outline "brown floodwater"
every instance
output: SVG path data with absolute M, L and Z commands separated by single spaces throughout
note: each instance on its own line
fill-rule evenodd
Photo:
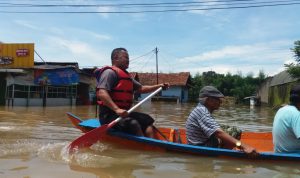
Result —
M 214 157 L 206 157 L 173 153 L 162 153 L 156 152 L 131 150 L 119 147 L 115 145 L 104 143 L 96 143 L 91 150 L 79 152 L 71 156 L 66 152 L 66 148 L 71 141 L 81 135 L 81 132 L 73 127 L 67 118 L 65 112 L 71 112 L 83 118 L 88 118 L 95 117 L 96 113 L 95 106 L 76 106 L 70 107 L 68 106 L 60 107 L 0 107 L 0 178 L 63 178 L 70 177 L 74 178 L 141 177 L 145 178 L 156 177 L 191 178 L 192 177 L 198 178 L 213 177 L 223 178 L 240 177 L 254 177 L 258 178 L 273 177 L 300 177 L 300 165 L 287 162 L 272 162 L 218 158 Z M 249 106 L 233 105 L 221 107 L 219 111 L 214 113 L 219 123 L 238 126 L 244 130 L 259 131 L 271 131 L 273 117 L 275 112 L 267 107 L 258 107 L 250 108 Z M 142 105 L 138 110 L 152 115 L 156 119 L 155 126 L 161 126 L 183 128 L 187 117 L 190 111 L 195 107 L 196 103 L 181 104 L 161 102 L 149 102 Z

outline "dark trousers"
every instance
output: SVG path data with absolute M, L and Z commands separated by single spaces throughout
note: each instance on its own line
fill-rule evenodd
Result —
M 136 112 L 130 112 L 129 117 L 123 118 L 113 127 L 114 129 L 127 133 L 135 135 L 137 135 L 138 130 L 140 129 L 142 130 L 144 134 L 148 126 L 150 126 L 154 123 L 154 119 L 150 116 L 147 114 Z M 116 113 L 107 107 L 105 106 L 100 106 L 99 109 L 99 120 L 101 124 L 101 125 L 106 124 L 108 124 L 114 120 L 119 117 Z

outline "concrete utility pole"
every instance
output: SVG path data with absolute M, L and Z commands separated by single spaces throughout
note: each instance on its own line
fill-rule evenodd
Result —
M 156 71 L 157 85 L 158 83 L 158 49 L 156 46 L 155 50 L 156 60 Z

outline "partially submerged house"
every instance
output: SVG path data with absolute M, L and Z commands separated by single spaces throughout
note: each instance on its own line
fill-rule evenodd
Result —
M 53 106 L 83 104 L 91 104 L 90 98 L 89 96 L 90 90 L 95 88 L 95 82 L 92 76 L 81 71 L 78 67 L 78 63 L 74 62 L 34 62 L 34 44 L 6 44 L 2 43 L 0 46 L 0 82 L 1 84 L 0 89 L 1 93 L 0 98 L 0 104 L 10 106 Z
M 158 75 L 155 73 L 138 73 L 138 77 L 139 81 L 142 85 L 153 85 L 163 83 L 170 83 L 170 88 L 167 90 L 163 90 L 160 95 L 155 97 L 156 99 L 161 100 L 171 100 L 179 102 L 187 102 L 188 100 L 188 89 L 190 88 L 191 84 L 191 77 L 189 72 L 181 72 L 179 73 L 158 73 Z M 140 98 L 138 99 L 142 99 L 144 98 L 149 94 L 141 94 Z
M 42 65 L 37 65 L 32 68 L 24 70 L 24 73 L 15 75 L 10 73 L 6 77 L 6 105 L 11 106 L 47 106 L 70 105 L 75 105 L 76 101 L 77 91 L 77 86 L 79 82 L 79 78 L 78 69 L 73 66 Z
M 34 44 L 32 43 L 16 43 L 18 44 L 10 43 L 0 43 L 0 84 L 1 82 L 0 89 L 0 104 L 5 106 L 6 102 L 7 90 L 7 78 L 10 78 L 10 76 L 24 75 L 26 71 L 34 66 Z M 10 82 L 12 82 L 11 79 Z
M 292 86 L 296 84 L 299 80 L 299 79 L 291 77 L 288 73 L 287 71 L 283 71 L 278 74 L 273 76 L 274 77 L 268 77 L 265 81 L 265 82 L 261 84 L 257 92 L 257 96 L 260 97 L 261 102 L 275 107 L 279 106 L 285 103 L 289 103 L 289 93 Z

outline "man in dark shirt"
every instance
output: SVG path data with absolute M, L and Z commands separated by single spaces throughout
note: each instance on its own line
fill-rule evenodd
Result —
M 169 84 L 167 83 L 149 86 L 144 86 L 132 78 L 126 70 L 129 66 L 129 56 L 127 50 L 124 48 L 117 48 L 112 51 L 111 57 L 112 65 L 111 67 L 105 67 L 95 72 L 97 80 L 97 92 L 96 94 L 99 101 L 99 118 L 101 124 L 105 124 L 109 123 L 118 117 L 122 117 L 118 124 L 115 125 L 114 128 L 128 133 L 136 135 L 141 136 L 153 137 L 153 127 L 152 125 L 154 121 L 153 118 L 146 114 L 137 112 L 133 112 L 129 114 L 127 111 L 131 106 L 134 92 L 142 93 L 146 93 L 154 91 L 160 87 L 162 87 L 165 89 L 169 87 Z

